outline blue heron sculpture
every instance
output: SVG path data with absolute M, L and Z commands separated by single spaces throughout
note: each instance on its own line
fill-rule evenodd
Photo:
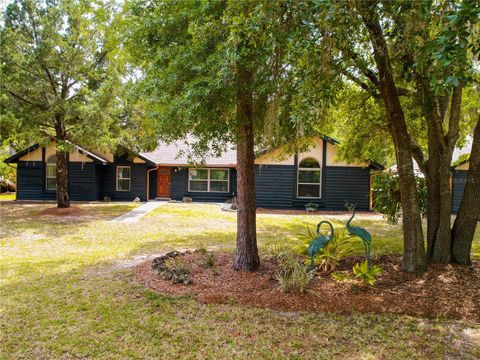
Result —
M 371 234 L 365 229 L 361 227 L 357 226 L 352 226 L 351 223 L 355 215 L 356 211 L 356 204 L 350 204 L 348 203 L 344 206 L 349 210 L 353 212 L 351 218 L 347 221 L 346 226 L 348 232 L 350 236 L 356 236 L 360 238 L 364 244 L 365 248 L 365 252 L 368 266 L 370 269 L 371 263 L 370 251 L 371 245 Z
M 316 255 L 321 249 L 325 247 L 327 243 L 333 239 L 334 235 L 334 229 L 331 223 L 327 221 L 321 221 L 317 226 L 317 232 L 316 232 L 318 236 L 314 238 L 310 245 L 309 245 L 307 250 L 308 254 L 311 258 L 311 270 L 315 269 L 314 259 Z M 330 227 L 330 235 L 324 235 L 320 234 L 320 228 L 322 224 L 328 224 Z

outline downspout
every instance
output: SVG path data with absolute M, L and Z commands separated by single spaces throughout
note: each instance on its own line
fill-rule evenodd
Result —
M 149 189 L 150 185 L 149 180 L 149 176 L 150 172 L 154 170 L 158 170 L 159 166 L 160 165 L 155 165 L 157 166 L 151 169 L 147 170 L 147 183 L 146 190 L 147 188 L 146 196 L 146 200 L 148 203 L 149 199 Z

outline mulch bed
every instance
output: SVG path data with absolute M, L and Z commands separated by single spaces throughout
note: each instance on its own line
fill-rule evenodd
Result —
M 84 210 L 80 208 L 75 206 L 72 206 L 68 208 L 58 208 L 56 207 L 48 208 L 40 212 L 41 217 L 42 216 L 46 215 L 57 216 L 74 216 L 83 214 L 85 212 Z
M 448 317 L 480 322 L 480 262 L 476 261 L 471 267 L 432 264 L 427 273 L 417 276 L 400 271 L 400 255 L 385 256 L 374 262 L 382 267 L 383 271 L 374 287 L 366 286 L 350 282 L 340 282 L 331 278 L 329 274 L 318 274 L 309 287 L 309 291 L 305 294 L 285 293 L 280 289 L 275 278 L 277 266 L 273 259 L 264 259 L 258 272 L 244 273 L 234 271 L 232 267 L 233 255 L 225 253 L 215 253 L 215 270 L 204 267 L 205 255 L 200 253 L 182 255 L 181 260 L 188 264 L 193 284 L 188 285 L 174 284 L 161 278 L 151 270 L 152 261 L 145 262 L 134 268 L 135 278 L 150 289 L 163 294 L 177 296 L 190 294 L 198 301 L 206 303 L 234 303 L 244 306 L 266 308 L 291 312 L 301 311 L 347 313 L 357 312 L 364 313 L 392 313 L 423 317 Z M 338 270 L 350 270 L 356 262 L 363 261 L 362 257 L 351 257 L 344 260 Z

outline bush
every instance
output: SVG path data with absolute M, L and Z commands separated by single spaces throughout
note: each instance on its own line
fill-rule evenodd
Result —
M 376 276 L 382 272 L 382 270 L 379 266 L 375 265 L 369 268 L 368 266 L 368 262 L 366 261 L 362 263 L 356 263 L 353 268 L 353 272 L 357 278 L 361 279 L 364 283 L 368 284 L 373 286 L 376 280 Z
M 213 253 L 209 252 L 210 253 L 205 254 L 205 256 L 203 264 L 204 268 L 215 268 L 215 256 Z
M 323 248 L 317 253 L 315 261 L 321 271 L 333 271 L 339 264 L 341 260 L 352 253 L 355 245 L 355 239 L 353 239 L 347 234 L 345 230 L 341 230 L 335 229 L 334 238 Z M 294 251 L 298 254 L 308 256 L 308 252 L 307 251 L 308 247 L 314 238 L 318 235 L 309 228 L 307 228 L 307 233 L 302 235 L 302 244 L 294 247 Z
M 398 179 L 398 176 L 390 173 L 379 173 L 372 177 L 373 205 L 373 209 L 378 212 L 384 215 L 384 218 L 390 223 L 394 224 L 398 222 L 398 219 L 401 213 L 401 204 L 400 191 Z M 417 189 L 420 201 L 420 211 L 424 217 L 426 213 L 427 192 L 425 179 L 417 176 L 416 179 Z
M 292 254 L 284 253 L 277 258 L 279 269 L 275 276 L 281 288 L 285 292 L 295 292 L 304 293 L 312 279 L 314 278 L 315 273 L 308 268 L 309 267 Z

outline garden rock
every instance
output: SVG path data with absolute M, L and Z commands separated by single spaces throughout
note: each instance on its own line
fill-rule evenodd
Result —
M 192 279 L 189 276 L 189 272 L 188 268 L 184 267 L 178 267 L 174 265 L 168 263 L 167 260 L 176 258 L 177 257 L 185 254 L 188 252 L 182 253 L 175 251 L 171 251 L 154 259 L 152 262 L 152 268 L 157 275 L 159 275 L 162 279 L 170 281 L 173 283 L 180 284 L 188 285 L 193 283 Z

